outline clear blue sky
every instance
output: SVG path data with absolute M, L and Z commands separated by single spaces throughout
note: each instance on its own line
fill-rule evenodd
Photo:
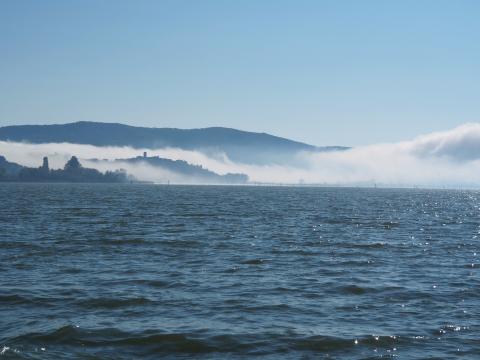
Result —
M 450 128 L 465 122 L 480 122 L 480 1 L 443 0 L 353 1 L 250 0 L 94 1 L 0 0 L 0 125 L 62 123 L 82 120 L 116 122 L 147 126 L 183 128 L 221 126 L 267 132 L 319 145 L 356 145 L 404 139 L 423 133 Z

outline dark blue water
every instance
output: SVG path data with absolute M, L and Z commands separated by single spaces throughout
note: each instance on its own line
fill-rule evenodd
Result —
M 480 192 L 463 191 L 257 187 L 224 187 L 125 185 L 0 184 L 0 351 L 4 358 L 47 359 L 214 358 L 306 358 L 366 359 L 385 358 L 480 359 L 480 279 L 479 274 Z

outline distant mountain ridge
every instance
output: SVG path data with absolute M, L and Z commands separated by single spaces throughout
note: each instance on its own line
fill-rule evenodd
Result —
M 220 127 L 214 127 L 199 129 L 155 128 L 138 127 L 116 123 L 82 122 L 52 125 L 24 125 L 0 127 L 0 140 L 6 141 L 40 143 L 58 143 L 63 142 L 101 146 L 129 146 L 135 148 L 147 148 L 152 149 L 170 147 L 200 151 L 211 155 L 223 152 L 232 160 L 247 163 L 261 164 L 276 163 L 283 163 L 300 151 L 328 151 L 343 150 L 347 148 L 338 146 L 319 147 L 263 133 L 250 132 Z

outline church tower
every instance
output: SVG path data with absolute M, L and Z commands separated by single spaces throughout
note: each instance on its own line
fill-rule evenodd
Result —
M 45 156 L 43 159 L 42 170 L 49 171 L 49 166 L 48 157 Z

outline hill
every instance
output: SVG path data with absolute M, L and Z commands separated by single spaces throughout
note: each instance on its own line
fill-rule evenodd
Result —
M 130 165 L 137 166 L 147 165 L 154 169 L 166 171 L 163 173 L 156 173 L 154 172 L 150 174 L 150 180 L 157 182 L 169 182 L 181 184 L 246 184 L 248 181 L 248 176 L 240 173 L 229 173 L 222 175 L 216 173 L 198 165 L 194 165 L 182 160 L 174 160 L 163 158 L 157 156 L 147 157 L 143 157 L 139 156 L 134 158 L 118 159 L 111 161 L 92 159 L 90 161 L 101 164 L 106 163 L 115 164 L 116 167 L 131 168 L 133 172 L 135 168 Z
M 0 178 L 5 177 L 13 177 L 18 175 L 23 168 L 24 167 L 20 165 L 12 162 L 7 161 L 5 157 L 0 155 Z
M 138 127 L 114 123 L 84 122 L 56 125 L 25 125 L 0 127 L 0 140 L 20 142 L 24 141 L 32 143 L 56 143 L 63 142 L 101 146 L 128 146 L 139 149 L 144 148 L 148 149 L 171 147 L 183 149 L 200 151 L 210 155 L 224 153 L 231 159 L 235 161 L 254 164 L 283 163 L 293 160 L 295 154 L 301 151 L 329 151 L 346 149 L 342 147 L 317 147 L 303 143 L 263 133 L 248 132 L 228 128 L 216 127 L 198 129 L 154 128 Z

